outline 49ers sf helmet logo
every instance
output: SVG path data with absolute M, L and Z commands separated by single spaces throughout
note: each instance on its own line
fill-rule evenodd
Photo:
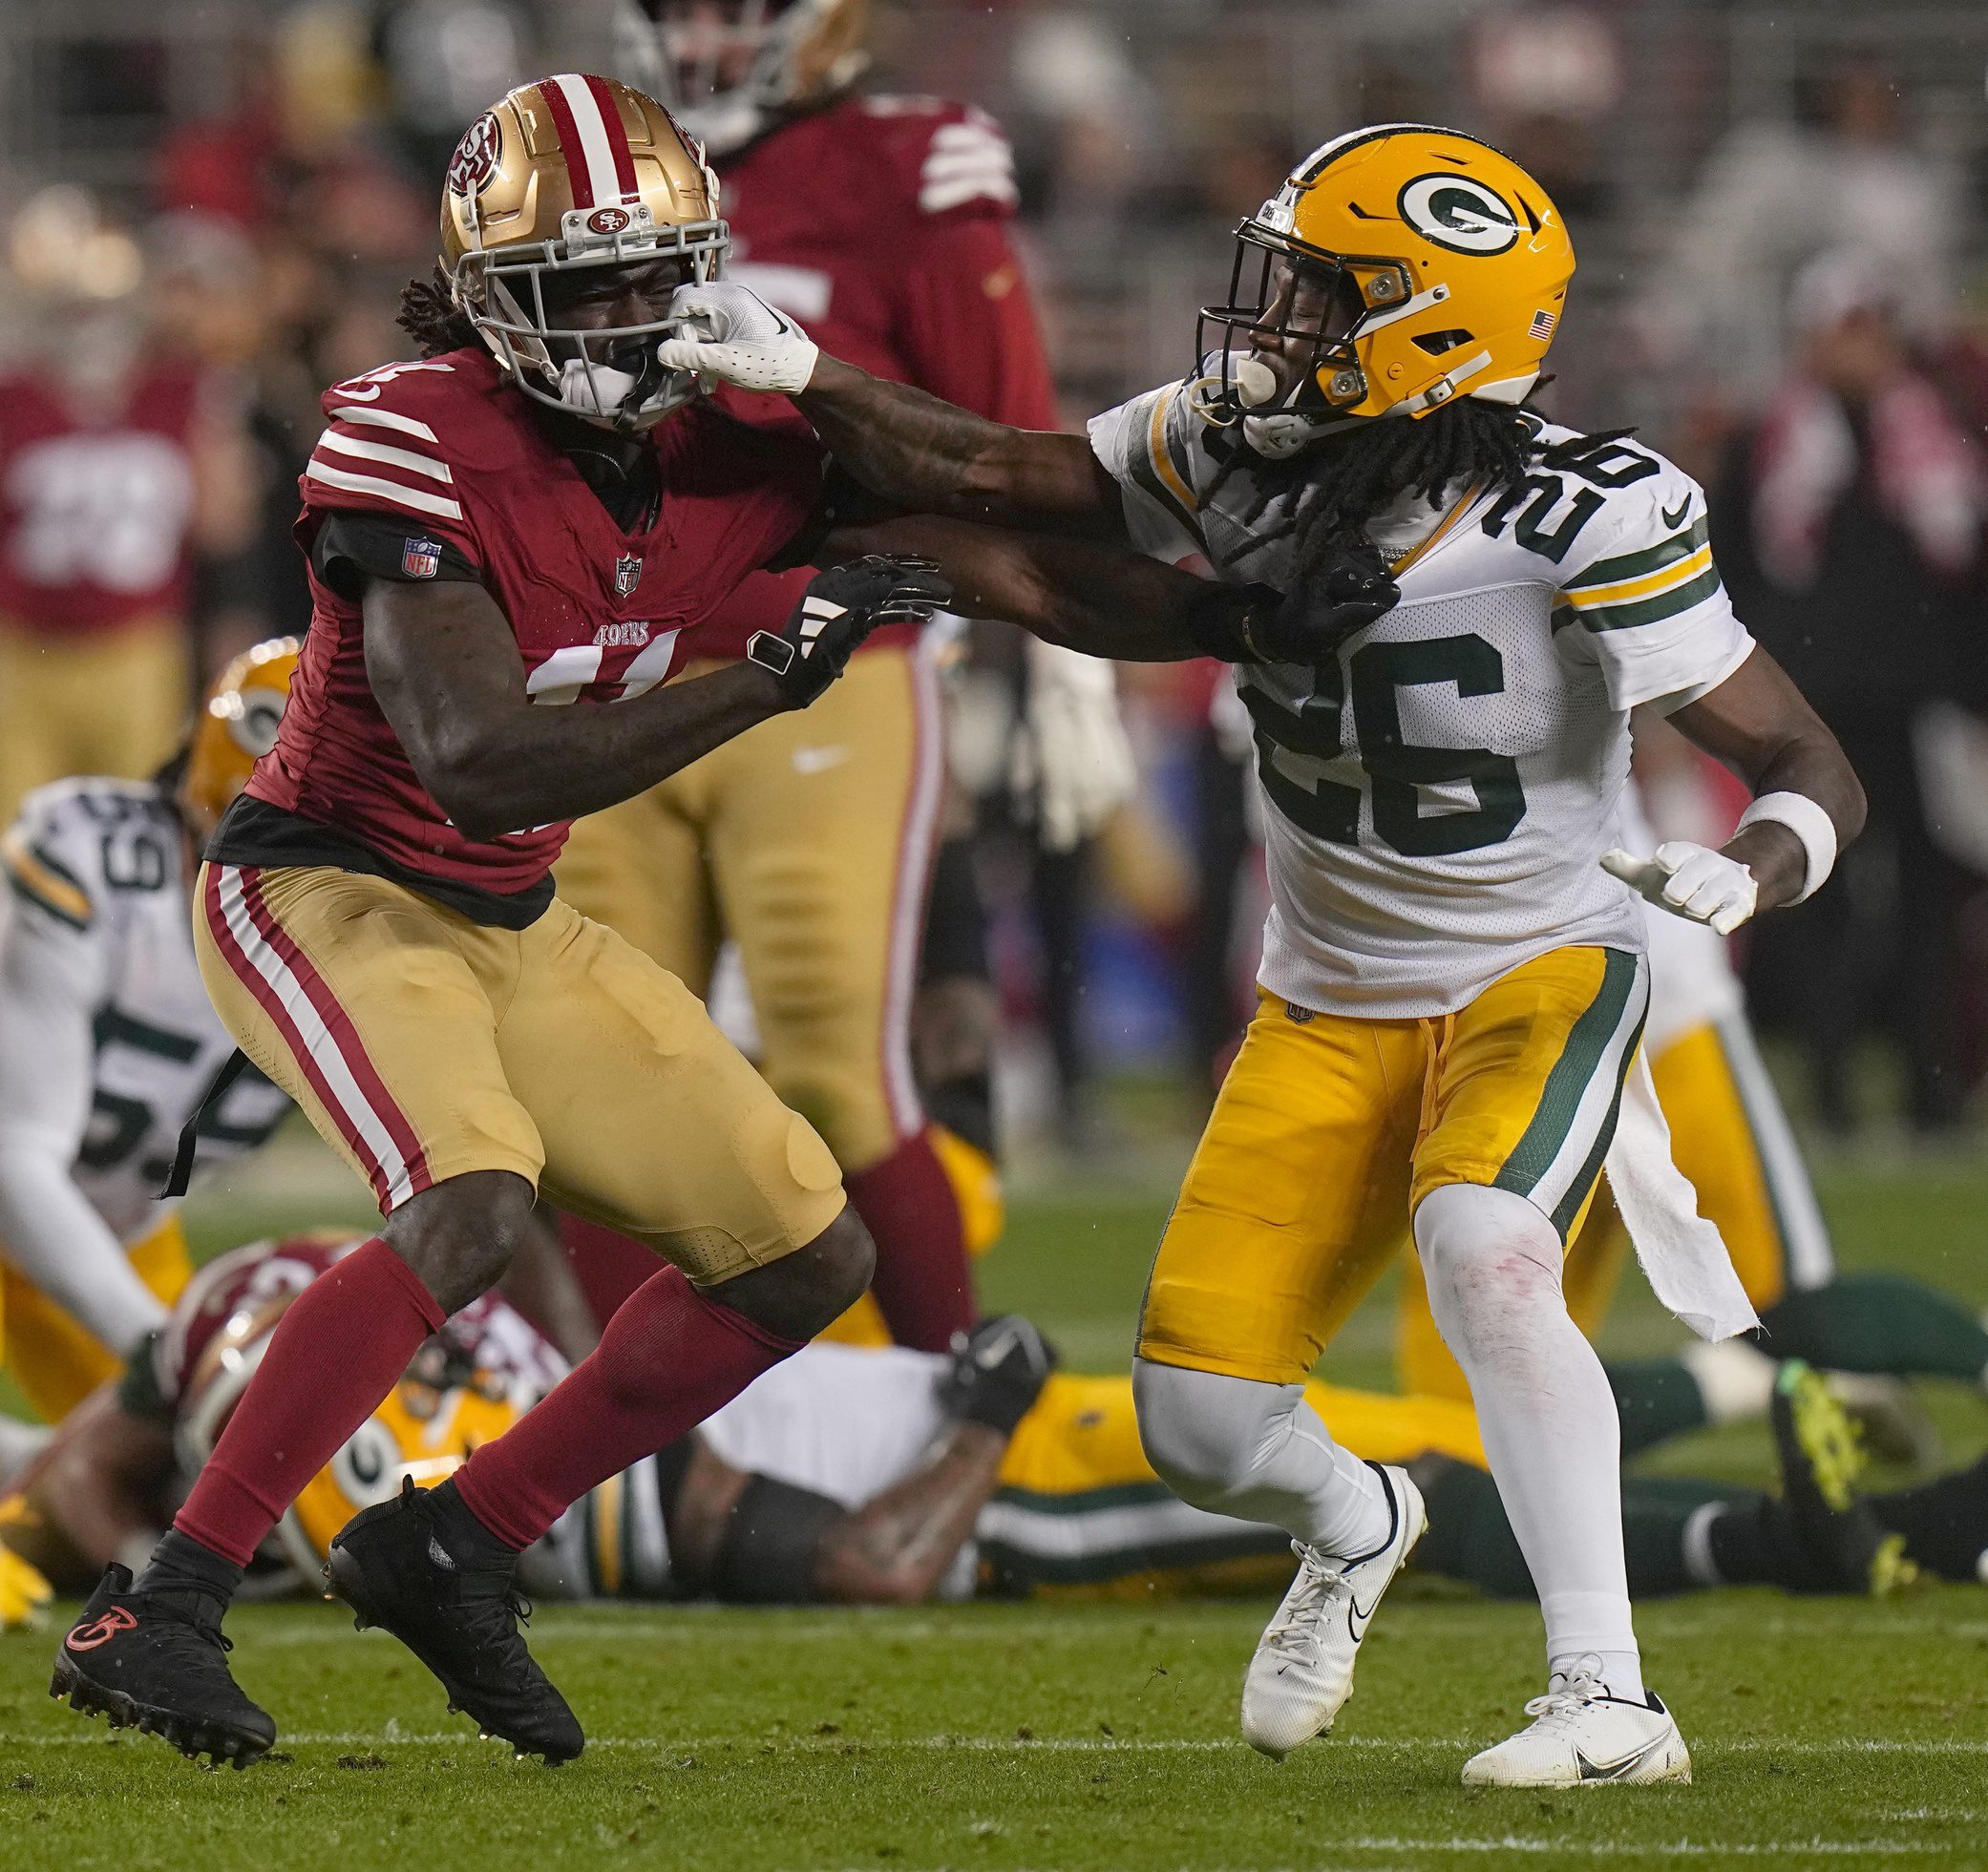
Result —
M 465 135 L 457 147 L 447 171 L 447 186 L 454 195 L 466 198 L 480 190 L 497 169 L 500 147 L 500 130 L 495 114 L 487 112 Z
M 1406 223 L 1425 239 L 1452 252 L 1487 257 L 1507 251 L 1518 241 L 1518 219 L 1504 200 L 1482 182 L 1459 174 L 1438 173 L 1419 176 L 1403 186 L 1398 199 L 1398 210 Z
M 622 232 L 630 225 L 631 216 L 627 210 L 617 206 L 604 206 L 595 210 L 587 219 L 586 227 L 596 234 L 610 235 Z

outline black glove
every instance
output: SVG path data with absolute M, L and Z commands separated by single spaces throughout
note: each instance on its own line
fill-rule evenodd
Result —
M 746 657 L 776 675 L 792 707 L 806 707 L 829 687 L 871 631 L 883 623 L 905 621 L 924 622 L 952 597 L 950 584 L 937 574 L 937 562 L 922 557 L 870 556 L 817 572 L 781 632 L 756 631 L 747 643 Z
M 1018 1314 L 985 1317 L 969 1331 L 953 1335 L 950 1367 L 939 1382 L 941 1407 L 955 1420 L 979 1423 L 1009 1436 L 1035 1402 L 1058 1360 L 1055 1353 L 1031 1321 Z
M 1203 653 L 1230 663 L 1291 663 L 1317 667 L 1330 661 L 1344 639 L 1381 617 L 1398 601 L 1400 593 L 1377 550 L 1368 545 L 1343 549 L 1311 594 L 1291 598 L 1263 583 L 1239 588 L 1216 584 L 1194 600 L 1188 619 L 1189 631 Z

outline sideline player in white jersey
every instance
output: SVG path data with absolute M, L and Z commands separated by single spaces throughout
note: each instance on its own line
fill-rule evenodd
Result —
M 1219 1098 L 1158 1252 L 1143 1317 L 1135 1379 L 1142 1435 L 1156 1470 L 1194 1504 L 1288 1528 L 1302 1565 L 1244 1680 L 1244 1735 L 1275 1756 L 1331 1728 L 1375 1604 L 1423 1529 L 1424 1507 L 1406 1473 L 1354 1461 L 1304 1401 L 1302 1381 L 1343 1319 L 1411 1230 L 1440 1329 L 1469 1378 L 1491 1468 L 1543 1605 L 1551 1682 L 1527 1729 L 1466 1764 L 1469 1783 L 1528 1785 L 1688 1778 L 1689 1757 L 1670 1714 L 1643 1686 L 1624 1572 L 1615 1406 L 1597 1357 L 1566 1313 L 1560 1260 L 1624 1116 L 1611 1174 L 1659 1295 L 1715 1337 L 1753 1323 L 1717 1233 L 1696 1221 L 1640 1071 L 1624 1104 L 1648 995 L 1638 892 L 1718 931 L 1815 890 L 1862 819 L 1862 792 L 1832 736 L 1733 616 L 1705 542 L 1702 493 L 1669 463 L 1619 436 L 1577 436 L 1523 409 L 1561 313 L 1575 257 L 1556 210 L 1533 179 L 1477 139 L 1426 125 L 1355 131 L 1316 151 L 1239 230 L 1233 303 L 1209 313 L 1221 340 L 1195 373 L 1094 420 L 1089 440 L 1007 431 L 820 355 L 802 332 L 734 285 L 683 289 L 675 308 L 708 335 L 665 340 L 662 363 L 794 396 L 846 472 L 898 508 L 945 516 L 876 529 L 944 558 L 960 603 L 1121 659 L 1178 657 L 1182 623 L 1160 580 L 1141 581 L 1082 542 L 1001 549 L 961 519 L 1118 535 L 1169 558 L 1194 543 L 1221 581 L 1184 624 L 1204 652 L 1236 663 L 1269 803 L 1272 896 L 1258 1013 Z M 1758 797 L 1728 845 L 1620 852 L 1617 812 L 1635 706 L 1652 705 L 1747 781 Z
M 77 777 L 39 788 L 0 839 L 0 1339 L 7 1370 L 42 1419 L 58 1421 L 159 1326 L 192 1272 L 175 1201 L 160 1201 L 183 1128 L 199 1113 L 197 1164 L 205 1167 L 259 1146 L 289 1109 L 288 1099 L 252 1068 L 202 1110 L 203 1101 L 235 1043 L 213 1011 L 195 962 L 188 890 L 200 849 L 275 736 L 299 646 L 283 638 L 246 651 L 219 678 L 181 753 L 151 781 Z

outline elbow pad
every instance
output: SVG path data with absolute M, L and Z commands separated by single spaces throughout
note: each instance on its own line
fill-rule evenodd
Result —
M 753 1474 L 731 1509 L 708 1586 L 713 1596 L 724 1602 L 746 1604 L 801 1604 L 814 1600 L 814 1566 L 826 1531 L 845 1514 L 840 1504 L 826 1496 L 759 1474 Z

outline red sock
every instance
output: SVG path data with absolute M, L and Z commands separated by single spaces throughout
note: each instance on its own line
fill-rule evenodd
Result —
M 447 1316 L 419 1277 L 378 1237 L 345 1257 L 309 1285 L 284 1313 L 256 1371 L 174 1523 L 176 1529 L 243 1567 L 292 1501 L 398 1382 L 415 1352 Z
M 757 1376 L 799 1349 L 699 1293 L 679 1270 L 666 1266 L 621 1305 L 593 1353 L 510 1430 L 476 1450 L 454 1479 L 461 1498 L 482 1524 L 508 1546 L 522 1549 L 543 1535 L 571 1504 L 606 1479 L 678 1439 L 743 1390 Z
M 971 1327 L 976 1315 L 962 1220 L 957 1195 L 925 1129 L 920 1131 L 879 1163 L 857 1175 L 845 1176 L 846 1193 L 876 1242 L 876 1269 L 871 1290 L 897 1343 L 923 1351 L 944 1351 L 954 1332 Z

